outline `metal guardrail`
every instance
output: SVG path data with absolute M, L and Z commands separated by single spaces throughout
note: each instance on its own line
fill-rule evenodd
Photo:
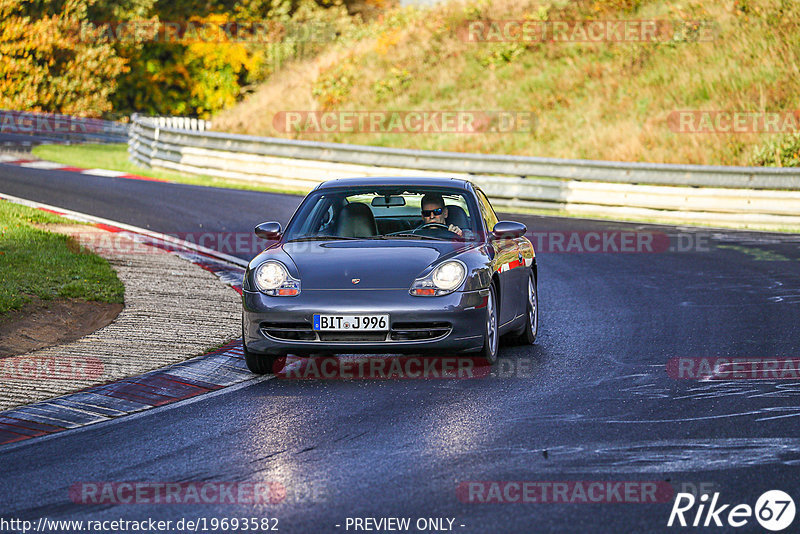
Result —
M 6 110 L 0 110 L 0 133 L 22 135 L 35 136 L 41 140 L 48 140 L 56 142 L 73 142 L 125 143 L 128 139 L 128 125 L 123 123 L 98 119 L 77 117 L 59 114 L 26 112 Z
M 130 159 L 141 164 L 192 173 L 264 183 L 281 188 L 307 191 L 321 181 L 348 176 L 435 175 L 467 178 L 480 185 L 498 206 L 505 208 L 560 209 L 577 213 L 622 217 L 645 217 L 663 220 L 766 227 L 800 227 L 800 169 L 657 164 L 578 160 L 423 151 L 257 137 L 208 131 L 209 124 L 178 118 L 149 118 L 133 116 L 129 139 Z

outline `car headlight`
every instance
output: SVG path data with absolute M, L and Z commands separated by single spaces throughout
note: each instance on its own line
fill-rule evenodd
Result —
M 429 274 L 414 281 L 410 290 L 410 294 L 417 296 L 436 296 L 445 295 L 451 293 L 461 286 L 466 277 L 467 270 L 465 264 L 457 260 L 451 260 L 443 263 L 434 268 Z
M 257 267 L 254 273 L 254 281 L 259 291 L 271 296 L 297 296 L 300 292 L 300 281 L 292 277 L 282 263 L 275 261 L 267 261 Z

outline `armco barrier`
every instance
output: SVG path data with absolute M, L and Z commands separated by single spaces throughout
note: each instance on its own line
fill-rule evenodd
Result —
M 577 214 L 658 219 L 673 222 L 685 222 L 767 228 L 800 228 L 800 169 L 634 163 L 422 151 L 258 137 L 208 131 L 209 123 L 186 118 L 149 118 L 133 116 L 129 137 L 129 152 L 132 160 L 143 165 L 199 174 L 263 183 L 283 189 L 307 191 L 326 179 L 361 176 L 414 175 L 457 177 L 470 179 L 484 189 L 498 207 L 509 209 L 559 209 Z
M 36 136 L 39 141 L 68 142 L 125 143 L 128 139 L 128 125 L 118 122 L 56 114 L 0 110 L 0 133 Z

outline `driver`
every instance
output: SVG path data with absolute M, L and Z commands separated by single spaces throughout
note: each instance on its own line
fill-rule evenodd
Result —
M 445 207 L 442 195 L 434 193 L 429 193 L 424 195 L 421 201 L 421 212 L 423 225 L 435 223 L 445 225 L 449 231 L 463 237 L 463 233 L 462 229 L 455 225 L 451 224 L 447 226 L 446 219 L 448 215 L 448 209 Z

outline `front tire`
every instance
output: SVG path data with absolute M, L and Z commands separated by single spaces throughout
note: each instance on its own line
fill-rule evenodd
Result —
M 242 319 L 242 346 L 246 364 L 248 368 L 252 373 L 261 375 L 273 372 L 274 366 L 277 359 L 276 356 L 256 354 L 249 351 L 245 342 L 246 336 L 244 325 L 244 313 Z
M 273 372 L 277 356 L 256 354 L 249 351 L 243 343 L 243 348 L 246 364 L 248 368 L 252 373 L 261 375 Z
M 481 356 L 487 360 L 489 364 L 493 364 L 497 361 L 499 346 L 499 339 L 497 315 L 497 309 L 496 292 L 493 283 L 489 287 L 490 291 L 486 306 L 487 312 L 485 326 L 484 346 L 481 352 Z
M 539 316 L 537 282 L 535 277 L 532 272 L 528 280 L 527 303 L 527 320 L 523 331 L 517 338 L 517 343 L 523 345 L 533 345 L 538 334 L 538 314 Z

